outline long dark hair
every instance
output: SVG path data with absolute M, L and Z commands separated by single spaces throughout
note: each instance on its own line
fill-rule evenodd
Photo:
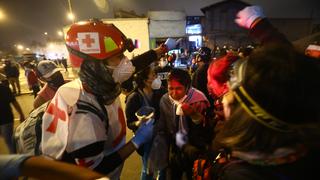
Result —
M 147 66 L 147 67 L 140 71 L 134 75 L 134 80 L 136 84 L 136 88 L 141 89 L 143 89 L 145 86 L 145 82 L 149 77 L 149 75 L 152 70 L 153 69 L 149 66 Z

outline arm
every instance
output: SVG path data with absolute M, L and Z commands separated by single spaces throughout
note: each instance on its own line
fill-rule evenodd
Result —
M 141 70 L 152 63 L 153 62 L 159 59 L 160 59 L 161 55 L 162 55 L 169 51 L 168 50 L 172 48 L 172 45 L 168 45 L 168 46 L 163 44 L 163 45 L 160 46 L 152 50 L 150 50 L 140 55 L 135 57 L 131 60 L 133 64 L 136 68 L 136 72 L 140 71 Z
M 64 180 L 73 179 L 78 179 L 83 180 L 88 179 L 96 179 L 104 176 L 91 170 L 86 168 L 73 165 L 56 161 L 50 160 L 46 158 L 38 156 L 20 155 L 0 155 L 0 174 L 1 178 L 7 179 L 11 179 L 20 176 L 26 176 L 38 179 L 46 179 L 51 180 L 60 179 Z
M 142 124 L 136 132 L 134 137 L 122 147 L 117 151 L 103 158 L 103 160 L 95 170 L 99 172 L 106 172 L 106 171 L 110 172 L 117 167 L 126 160 L 126 158 L 130 155 L 143 144 L 150 141 L 152 139 L 154 122 L 151 122 L 147 124 L 146 123 Z
M 82 180 L 97 179 L 103 177 L 103 175 L 93 171 L 87 168 L 82 167 L 69 164 L 47 159 L 39 156 L 40 157 L 31 157 L 24 161 L 24 162 L 21 167 L 21 175 L 35 178 L 39 179 L 43 179 L 52 180 L 59 179 L 63 180 L 76 179 Z
M 150 141 L 152 137 L 153 131 L 153 122 L 146 124 L 147 123 L 142 124 L 136 132 L 134 137 L 126 144 L 119 149 L 119 150 L 114 152 L 107 156 L 104 155 L 104 141 L 100 141 L 89 144 L 81 148 L 69 153 L 69 154 L 75 161 L 79 165 L 89 167 L 95 170 L 100 173 L 107 174 L 111 172 L 125 161 L 128 156 L 130 155 L 143 144 Z
M 137 112 L 141 106 L 142 102 L 140 100 L 139 93 L 137 92 L 132 92 L 134 93 L 130 94 L 126 103 L 125 112 L 126 117 L 127 121 L 127 124 L 128 128 L 134 131 L 136 131 L 137 130 L 139 126 L 138 122 L 138 118 L 136 117 L 135 112 Z
M 281 33 L 267 20 L 269 19 L 265 19 L 257 18 L 251 27 L 250 30 L 250 36 L 255 39 L 256 39 L 264 45 L 266 44 L 270 44 L 270 43 L 274 44 L 278 43 L 287 45 L 292 46 L 291 42 Z
M 131 58 L 132 63 L 136 68 L 136 72 L 137 72 L 143 69 L 147 66 L 153 62 L 157 60 L 158 56 L 157 52 L 154 50 L 150 50 L 140 55 L 135 57 L 132 60 Z
M 240 26 L 250 30 L 250 36 L 257 40 L 264 45 L 268 43 L 280 43 L 288 45 L 292 46 L 291 45 L 291 44 L 284 35 L 280 33 L 277 29 L 273 27 L 267 19 L 266 19 L 261 7 L 257 6 L 248 6 L 242 10 L 237 13 L 237 17 L 234 21 Z
M 33 105 L 34 109 L 35 109 L 39 107 L 46 102 L 47 102 L 43 97 L 38 94 L 36 98 L 35 97 Z
M 120 165 L 137 149 L 131 141 L 129 141 L 122 147 L 117 151 L 103 158 L 103 159 L 99 165 L 95 168 L 94 169 L 95 171 L 107 174 L 111 172 Z

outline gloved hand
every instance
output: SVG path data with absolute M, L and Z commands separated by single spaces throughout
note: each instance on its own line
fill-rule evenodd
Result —
M 140 126 L 136 132 L 134 137 L 131 140 L 131 141 L 137 149 L 143 144 L 151 140 L 153 135 L 154 119 L 152 119 L 148 121 L 140 125 Z
M 23 162 L 28 158 L 31 156 L 27 155 L 0 155 L 0 177 L 4 179 L 12 179 L 18 177 L 20 174 L 20 169 L 22 162 Z
M 238 25 L 245 28 L 250 29 L 251 26 L 255 19 L 256 20 L 258 18 L 263 18 L 266 16 L 263 13 L 262 8 L 259 6 L 248 6 L 237 13 L 235 21 Z
M 176 145 L 180 148 L 181 148 L 187 143 L 188 139 L 186 135 L 179 131 L 176 133 Z

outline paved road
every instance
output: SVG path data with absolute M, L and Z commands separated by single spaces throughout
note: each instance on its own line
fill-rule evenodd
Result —
M 140 157 L 135 151 L 126 161 L 122 172 L 121 179 L 124 180 L 136 180 L 140 179 L 141 161 Z M 20 79 L 21 89 L 22 95 L 16 97 L 17 100 L 21 106 L 24 113 L 26 117 L 32 109 L 33 105 L 33 96 L 30 92 L 27 87 L 26 79 L 22 76 L 20 74 Z M 0 154 L 7 154 L 8 150 L 5 148 L 3 139 L 0 136 Z M 19 125 L 18 114 L 15 110 L 16 109 L 12 108 L 14 113 L 15 119 L 15 127 Z M 73 78 L 74 77 L 70 69 L 68 74 L 64 74 L 65 77 Z M 127 139 L 130 139 L 132 136 L 131 130 L 127 129 Z M 122 105 L 124 108 L 124 96 L 121 96 Z M 24 72 L 19 73 L 23 75 L 24 75 Z

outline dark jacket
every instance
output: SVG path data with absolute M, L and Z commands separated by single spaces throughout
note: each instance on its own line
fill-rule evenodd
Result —
M 319 151 L 315 152 L 310 152 L 304 157 L 292 163 L 280 165 L 272 166 L 264 166 L 254 165 L 244 162 L 233 163 L 229 165 L 220 171 L 218 179 L 223 180 L 235 180 L 233 179 L 242 180 L 295 180 L 316 179 L 320 179 L 320 173 L 319 175 L 320 167 L 316 165 L 320 159 Z

